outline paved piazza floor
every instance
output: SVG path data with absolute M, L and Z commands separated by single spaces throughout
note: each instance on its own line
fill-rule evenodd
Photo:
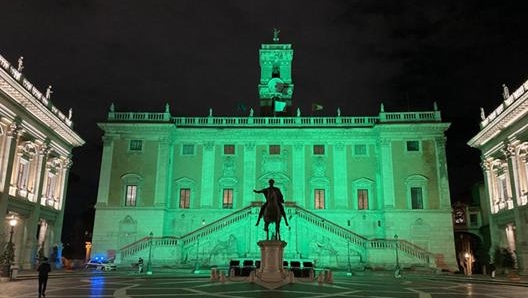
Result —
M 433 275 L 410 275 L 397 279 L 389 275 L 366 275 L 358 276 L 334 275 L 334 280 L 332 284 L 304 281 L 291 284 L 278 285 L 257 283 L 251 283 L 247 281 L 238 281 L 212 282 L 205 276 L 200 277 L 182 276 L 164 274 L 160 276 L 154 275 L 149 277 L 119 273 L 104 273 L 85 272 L 81 273 L 72 273 L 56 274 L 50 277 L 46 297 L 76 298 L 95 297 L 132 298 L 147 297 L 151 298 L 160 297 L 262 297 L 279 298 L 346 297 L 366 297 L 381 298 L 388 297 L 417 298 L 440 297 L 450 298 L 467 297 L 514 298 L 528 297 L 528 283 L 492 280 L 485 276 L 479 278 L 453 277 Z M 37 297 L 37 279 L 31 276 L 26 276 L 12 282 L 0 282 L 0 298 L 8 298 Z

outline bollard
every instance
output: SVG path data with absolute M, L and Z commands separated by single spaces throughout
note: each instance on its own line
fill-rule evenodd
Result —
M 322 284 L 324 281 L 324 272 L 322 271 L 320 271 L 318 277 L 319 278 L 317 280 L 319 284 Z
M 333 283 L 333 274 L 331 270 L 328 270 L 327 273 L 326 278 L 326 282 L 329 283 Z
M 225 274 L 223 273 L 225 272 L 221 272 L 220 275 L 220 282 L 223 283 L 225 282 L 226 278 Z

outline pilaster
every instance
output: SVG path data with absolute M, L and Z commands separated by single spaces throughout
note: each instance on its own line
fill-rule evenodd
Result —
M 293 200 L 305 208 L 307 205 L 305 194 L 305 156 L 304 147 L 303 143 L 296 143 L 293 145 L 292 164 L 292 184 L 293 192 L 291 200 Z
M 107 206 L 108 204 L 110 183 L 110 179 L 112 167 L 112 163 L 114 147 L 114 137 L 105 135 L 103 138 L 103 148 L 101 166 L 97 199 L 97 206 Z
M 338 209 L 343 209 L 347 207 L 347 183 L 346 158 L 345 145 L 342 143 L 338 143 L 333 146 L 333 166 L 334 174 L 333 172 L 334 182 L 334 200 L 335 202 L 334 207 Z
M 438 184 L 438 192 L 440 203 L 439 205 L 440 209 L 451 209 L 451 204 L 449 186 L 447 166 L 447 162 L 445 148 L 445 142 L 446 140 L 444 136 L 435 138 L 436 154 L 436 164 Z
M 160 138 L 158 145 L 158 155 L 156 177 L 155 186 L 154 207 L 165 207 L 167 204 L 167 185 L 170 184 L 166 177 L 168 177 L 169 143 L 168 139 L 164 138 Z
M 255 196 L 252 190 L 255 188 L 256 176 L 256 158 L 255 143 L 251 142 L 244 145 L 243 160 L 244 165 L 243 172 L 243 205 L 247 206 L 253 201 Z
M 214 195 L 213 193 L 215 184 L 214 182 L 215 156 L 215 147 L 213 142 L 205 142 L 203 145 L 202 164 L 202 168 L 201 195 L 202 193 L 200 208 L 211 208 L 215 206 L 213 199 Z
M 379 161 L 381 164 L 382 184 L 384 207 L 386 209 L 395 209 L 394 183 L 393 164 L 392 148 L 391 139 L 387 137 L 380 137 L 378 144 L 380 148 L 380 156 Z

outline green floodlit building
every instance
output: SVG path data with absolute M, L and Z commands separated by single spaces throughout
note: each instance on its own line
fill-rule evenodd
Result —
M 172 117 L 168 104 L 162 113 L 118 112 L 111 106 L 106 122 L 98 124 L 104 132 L 104 145 L 93 235 L 93 253 L 116 257 L 116 262 L 131 263 L 142 257 L 146 260 L 151 255 L 153 265 L 198 266 L 225 265 L 232 259 L 260 259 L 260 251 L 256 241 L 266 238 L 262 224 L 256 228 L 257 215 L 264 198 L 252 191 L 266 186 L 271 177 L 283 192 L 290 228 L 282 226 L 282 239 L 287 242 L 284 259 L 289 260 L 312 260 L 317 267 L 346 268 L 365 266 L 393 268 L 397 260 L 403 267 L 416 266 L 452 270 L 457 268 L 454 245 L 452 219 L 445 151 L 445 131 L 450 125 L 441 121 L 440 111 L 404 112 L 385 112 L 382 106 L 378 116 L 303 117 L 298 110 L 292 109 L 293 82 L 291 74 L 293 50 L 290 44 L 281 44 L 276 37 L 272 44 L 263 44 L 260 50 L 261 77 L 258 86 L 260 105 L 259 116 L 254 116 L 252 109 L 247 117 L 214 117 L 211 111 L 208 117 Z

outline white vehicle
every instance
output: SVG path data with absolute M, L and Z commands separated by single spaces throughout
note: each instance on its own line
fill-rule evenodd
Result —
M 98 258 L 93 258 L 88 261 L 84 266 L 85 269 L 93 269 L 105 271 L 115 271 L 116 269 L 116 265 L 111 261 Z

